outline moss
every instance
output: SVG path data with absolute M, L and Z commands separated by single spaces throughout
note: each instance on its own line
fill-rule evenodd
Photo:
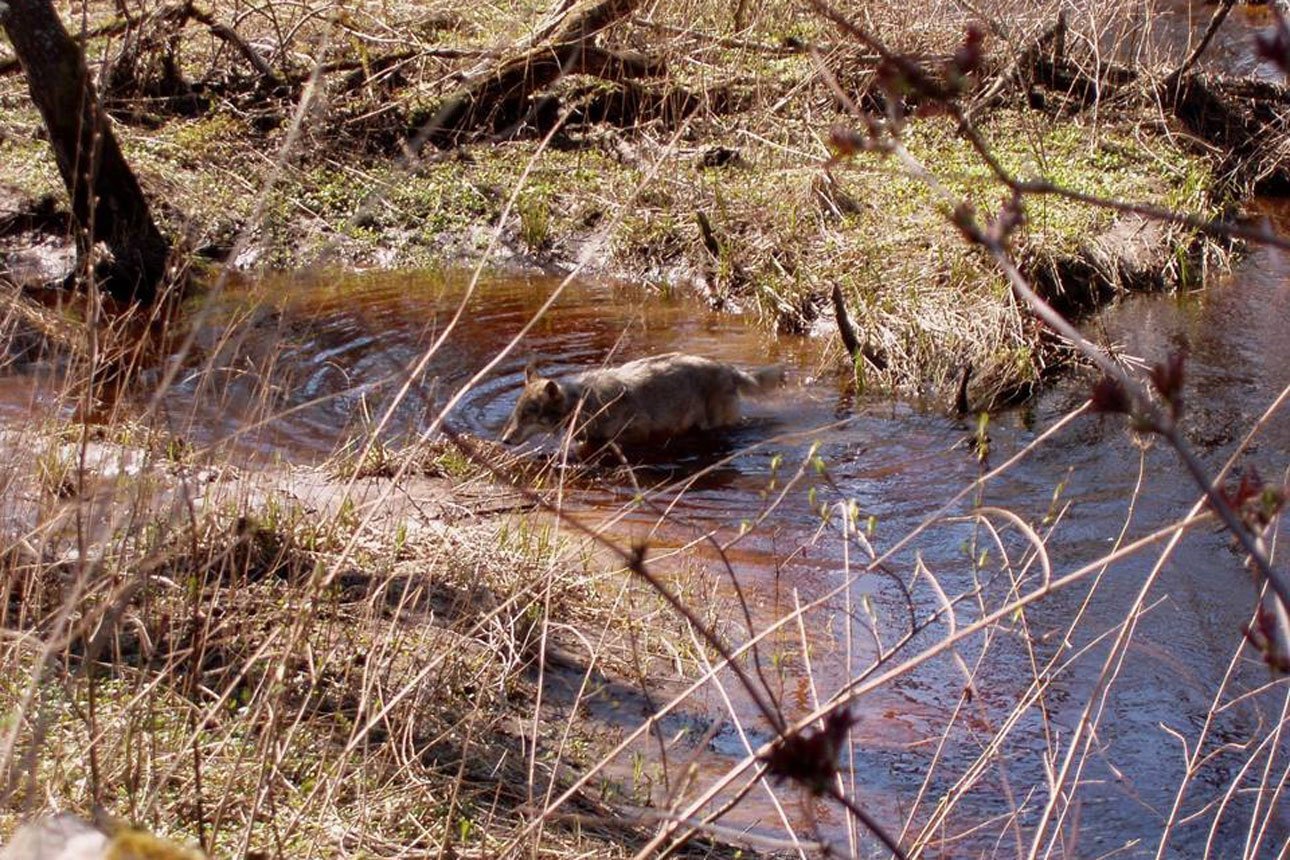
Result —
M 379 159 L 358 163 L 324 159 L 286 172 L 270 196 L 255 237 L 261 265 L 286 267 L 321 259 L 385 260 L 413 266 L 442 263 L 446 246 L 467 257 L 482 250 L 488 229 L 500 229 L 532 254 L 558 256 L 576 239 L 613 223 L 606 268 L 631 278 L 666 283 L 674 272 L 706 272 L 719 296 L 747 295 L 769 324 L 795 328 L 815 313 L 831 284 L 840 283 L 860 312 L 858 321 L 892 358 L 892 370 L 873 384 L 910 391 L 952 376 L 956 365 L 970 359 L 1016 381 L 1030 380 L 1041 360 L 1024 342 L 1005 285 L 993 266 L 967 245 L 946 217 L 952 201 L 967 200 L 987 219 L 1007 192 L 948 118 L 911 120 L 902 138 L 911 155 L 935 175 L 950 199 L 944 200 L 893 157 L 871 152 L 832 169 L 833 184 L 823 183 L 819 164 L 802 154 L 815 146 L 816 127 L 786 122 L 781 131 L 792 146 L 746 144 L 740 148 L 744 166 L 704 169 L 689 152 L 665 152 L 656 179 L 596 148 L 562 151 L 526 140 L 475 148 L 465 157 L 432 161 L 409 173 Z M 1059 122 L 1023 111 L 997 111 L 982 121 L 981 131 L 1001 164 L 1020 178 L 1044 177 L 1081 193 L 1194 209 L 1204 207 L 1213 178 L 1206 163 L 1168 140 L 1129 126 L 1091 127 L 1078 120 Z M 198 216 L 236 226 L 251 213 L 254 201 L 208 161 L 250 159 L 230 152 L 225 136 L 245 146 L 237 122 L 215 114 L 198 121 L 173 123 L 151 143 L 139 144 L 140 162 L 148 175 L 165 176 L 177 199 L 197 201 Z M 1108 228 L 1114 216 L 1107 210 L 1052 196 L 1031 196 L 1026 203 L 1027 222 L 1015 238 L 1019 258 L 1051 258 L 1076 253 L 1088 237 Z M 720 245 L 715 260 L 704 247 L 693 218 L 698 211 L 708 216 Z M 498 221 L 510 200 L 514 203 L 506 224 Z M 780 58 L 787 67 L 801 58 Z
M 214 112 L 194 119 L 176 119 L 166 126 L 166 135 L 147 138 L 138 142 L 140 147 L 150 151 L 160 160 L 176 161 L 190 169 L 199 169 L 203 165 L 223 163 L 228 159 L 237 157 L 244 141 L 253 137 L 251 130 L 243 119 L 230 113 Z
M 384 116 L 390 128 L 415 127 L 456 84 L 452 73 L 406 80 L 397 93 L 330 90 L 327 110 L 306 116 L 299 143 L 279 173 L 274 165 L 287 125 L 262 135 L 233 95 L 201 118 L 171 118 L 158 128 L 121 126 L 117 129 L 169 232 L 219 246 L 245 230 L 256 266 L 285 268 L 322 263 L 418 267 L 476 261 L 496 230 L 503 246 L 544 262 L 568 262 L 587 239 L 607 234 L 607 251 L 587 270 L 671 287 L 698 273 L 715 298 L 750 299 L 769 325 L 799 331 L 819 312 L 835 282 L 864 313 L 858 321 L 891 356 L 891 371 L 876 383 L 897 391 L 921 391 L 967 359 L 1013 367 L 998 357 L 1026 337 L 995 268 L 969 248 L 946 217 L 954 203 L 967 200 L 986 219 L 1008 194 L 949 118 L 910 119 L 901 135 L 909 152 L 935 176 L 948 198 L 942 198 L 892 157 L 870 152 L 823 171 L 827 126 L 844 118 L 819 109 L 834 98 L 809 56 L 753 47 L 837 40 L 833 26 L 777 1 L 744 5 L 746 27 L 735 40 L 685 42 L 688 61 L 670 63 L 667 84 L 711 97 L 679 130 L 647 121 L 632 129 L 567 129 L 544 148 L 536 140 L 491 141 L 454 154 L 429 152 L 425 162 L 407 171 L 381 148 L 363 149 L 363 115 Z M 980 131 L 1000 163 L 1020 178 L 1043 177 L 1085 194 L 1160 204 L 1206 215 L 1214 179 L 1208 163 L 1159 130 L 1155 117 L 1053 118 L 1024 110 L 992 110 L 980 116 Z M 1111 212 L 1050 195 L 1026 199 L 1026 224 L 1013 238 L 1019 260 L 1051 260 L 1078 253 L 1087 239 L 1111 226 Z M 526 2 L 416 14 L 408 26 L 451 35 L 452 45 L 494 48 L 525 35 L 543 13 L 543 3 Z M 0 147 L 5 172 L 34 194 L 59 190 L 59 179 L 43 143 L 35 139 L 36 116 L 13 91 L 0 94 L 14 109 Z M 735 10 L 717 4 L 683 9 L 664 5 L 650 14 L 661 28 L 728 30 Z M 844 48 L 830 62 L 847 91 L 864 85 L 873 69 Z M 178 58 L 191 78 L 207 73 L 219 44 L 188 42 Z M 957 39 L 953 22 L 929 22 L 927 28 L 890 34 L 900 47 L 918 49 L 931 31 Z M 723 167 L 701 167 L 698 153 L 715 145 L 738 151 L 741 159 Z M 710 219 L 719 246 L 713 258 L 694 224 L 697 212 Z M 249 12 L 239 25 L 247 34 L 275 32 L 276 23 Z M 371 47 L 355 42 L 337 46 L 338 54 L 368 63 Z M 564 92 L 608 84 L 575 78 Z M 317 22 L 303 22 L 298 38 L 308 40 Z M 1185 257 L 1171 269 L 1187 272 Z M 288 118 L 291 104 L 276 106 Z
M 0 162 L 3 166 L 0 176 L 0 182 L 12 185 L 31 197 L 36 198 L 49 194 L 64 195 L 64 188 L 52 153 L 47 142 L 38 138 L 34 133 L 35 125 L 31 125 L 32 133 L 10 131 L 0 135 Z M 30 119 L 36 120 L 33 111 Z

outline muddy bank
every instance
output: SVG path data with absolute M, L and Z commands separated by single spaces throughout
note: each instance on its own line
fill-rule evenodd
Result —
M 886 359 L 882 372 L 865 371 L 864 389 L 948 399 L 960 366 L 970 361 L 977 369 L 972 400 L 981 409 L 1022 397 L 1067 357 L 1047 347 L 1037 328 L 1012 306 L 997 274 L 969 248 L 937 208 L 930 191 L 891 160 L 875 155 L 823 173 L 816 158 L 792 158 L 755 143 L 731 150 L 739 159 L 706 167 L 706 153 L 636 145 L 642 152 L 626 158 L 599 145 L 560 153 L 522 141 L 473 151 L 468 159 L 427 166 L 409 177 L 376 165 L 382 198 L 370 203 L 371 187 L 321 165 L 292 174 L 295 182 L 273 196 L 287 206 L 258 228 L 232 219 L 255 199 L 224 200 L 220 213 L 186 215 L 182 226 L 204 250 L 234 268 L 417 268 L 485 264 L 490 270 L 569 272 L 642 283 L 662 295 L 679 290 L 702 296 L 714 308 L 754 314 L 772 334 L 806 332 L 837 340 L 827 299 L 835 283 L 842 288 L 864 339 Z M 1200 267 L 1209 247 L 1192 234 L 1060 201 L 1038 203 L 1018 251 L 1028 270 L 1064 310 L 1083 312 L 1134 288 L 1172 286 Z M 1061 151 L 1086 178 L 1090 192 L 1208 209 L 1213 179 L 1204 159 L 1177 151 L 1168 156 L 1169 178 L 1148 172 L 1163 163 L 1129 135 L 1102 130 L 1093 150 L 1078 117 L 1052 127 L 1045 115 L 1006 111 L 985 126 L 1018 165 L 1032 163 L 1028 135 L 1040 135 L 1042 148 Z M 26 285 L 64 278 L 74 263 L 64 213 L 28 193 L 9 195 L 7 233 L 1 239 L 8 279 Z M 907 145 L 932 167 L 945 172 L 956 190 L 988 207 L 1002 190 L 972 165 L 971 154 L 946 121 L 934 118 L 910 126 Z M 168 180 L 195 183 L 181 198 L 208 205 L 205 170 L 229 169 L 217 163 L 198 169 L 176 165 Z M 510 186 L 527 169 L 526 185 Z
M 233 72 L 197 60 L 250 41 L 254 15 L 234 35 L 216 28 L 221 10 L 138 22 L 142 35 L 158 27 L 172 42 L 141 40 L 117 61 L 106 91 L 123 143 L 169 234 L 194 258 L 245 271 L 311 268 L 415 268 L 468 266 L 614 277 L 645 284 L 659 294 L 690 290 L 715 307 L 754 313 L 768 333 L 812 331 L 833 338 L 828 296 L 840 286 L 862 337 L 884 361 L 857 373 L 863 389 L 947 399 L 964 364 L 975 367 L 973 403 L 984 408 L 1023 397 L 1070 358 L 1014 307 L 995 269 L 965 245 L 945 214 L 957 202 L 994 212 L 1006 191 L 949 118 L 909 97 L 898 110 L 885 101 L 880 64 L 819 19 L 802 25 L 833 51 L 823 65 L 813 60 L 801 33 L 787 39 L 768 18 L 752 15 L 738 45 L 696 45 L 658 20 L 645 25 L 623 4 L 591 4 L 598 58 L 562 71 L 510 65 L 505 51 L 445 53 L 439 42 L 474 45 L 487 30 L 459 19 L 436 21 L 412 50 L 333 59 L 300 128 L 291 133 L 291 116 L 305 92 L 299 57 L 280 57 L 281 68 Z M 1135 83 L 1107 73 L 1115 97 L 1091 102 L 1097 87 L 1075 86 L 1087 59 L 1073 47 L 1056 51 L 1051 21 L 1028 21 L 1010 42 L 990 37 L 975 89 L 963 94 L 980 136 L 1000 165 L 1019 178 L 1044 176 L 1083 195 L 1155 205 L 1205 219 L 1227 204 L 1229 163 L 1180 134 L 1152 99 L 1148 73 Z M 1026 270 L 1063 309 L 1076 313 L 1104 304 L 1127 289 L 1175 286 L 1211 264 L 1214 247 L 1191 232 L 1114 216 L 1110 211 L 1056 196 L 1030 197 L 1015 251 Z M 10 281 L 47 278 L 68 268 L 60 216 L 38 201 L 60 193 L 45 141 L 15 74 L 0 76 L 2 176 L 23 198 L 1 222 Z M 898 141 L 935 180 L 939 192 L 879 147 L 837 164 L 827 142 L 833 124 L 861 123 L 840 104 L 839 91 L 879 118 L 904 112 Z M 938 76 L 963 38 L 964 21 L 944 20 L 917 58 Z M 544 38 L 587 38 L 583 29 L 539 28 L 516 40 L 538 51 Z M 623 53 L 620 32 L 652 33 L 640 64 Z M 702 82 L 685 70 L 687 57 L 725 70 L 718 81 Z M 90 28 L 110 54 L 121 23 L 109 17 Z M 484 90 L 505 79 L 510 87 L 495 113 L 483 110 Z M 435 149 L 433 131 L 449 130 L 453 148 Z M 453 72 L 435 79 L 417 61 Z
M 643 648 L 613 609 L 628 589 L 627 580 L 592 569 L 584 552 L 572 553 L 538 517 L 507 518 L 532 506 L 441 446 L 408 447 L 382 461 L 355 451 L 319 467 L 237 468 L 159 432 L 122 424 L 85 433 L 28 427 L 0 433 L 3 503 L 0 507 L 0 629 L 43 646 L 3 650 L 7 675 L 48 684 L 38 717 L 16 683 L 0 694 L 5 713 L 27 716 L 21 733 L 23 774 L 67 810 L 89 791 L 125 819 L 150 806 L 147 827 L 222 857 L 273 851 L 284 831 L 294 843 L 359 852 L 500 849 L 541 811 L 543 792 L 562 793 L 609 745 L 604 726 L 581 716 L 631 701 L 644 708 L 639 675 L 660 656 L 653 644 Z M 541 828 L 543 850 L 626 857 L 647 839 L 648 826 L 619 812 L 626 789 L 609 777 L 574 791 L 568 805 Z M 12 796 L 0 812 L 0 832 L 8 832 L 41 801 Z M 200 784 L 172 765 L 191 753 L 192 738 L 200 739 Z M 692 851 L 719 858 L 737 853 L 701 839 Z M 643 591 L 631 599 L 642 611 L 657 612 Z

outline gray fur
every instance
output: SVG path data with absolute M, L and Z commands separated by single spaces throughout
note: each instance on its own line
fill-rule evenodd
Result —
M 665 440 L 685 433 L 727 427 L 740 421 L 740 395 L 761 394 L 784 383 L 784 370 L 778 365 L 746 371 L 722 362 L 682 353 L 670 353 L 637 360 L 614 368 L 591 370 L 560 381 L 539 376 L 529 367 L 524 388 L 502 434 L 503 443 L 519 443 L 538 433 L 555 431 L 573 419 L 575 438 L 590 444 L 616 443 L 634 445 Z

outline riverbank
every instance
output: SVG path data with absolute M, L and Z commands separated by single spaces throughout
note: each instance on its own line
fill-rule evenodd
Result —
M 866 413 L 855 389 L 945 401 L 962 366 L 974 365 L 972 408 L 1016 401 L 1073 359 L 1024 310 L 948 217 L 964 201 L 988 217 L 1008 194 L 998 176 L 935 106 L 879 103 L 876 57 L 795 8 L 656 9 L 623 17 L 603 43 L 662 60 L 670 72 L 642 83 L 574 73 L 525 93 L 532 111 L 505 123 L 479 123 L 448 149 L 403 145 L 443 126 L 444 104 L 545 33 L 539 9 L 366 7 L 329 19 L 295 6 L 213 10 L 270 69 L 249 71 L 237 45 L 187 8 L 122 24 L 109 4 L 90 5 L 91 56 L 113 60 L 109 96 L 121 141 L 185 267 L 214 284 L 226 273 L 327 272 L 475 267 L 570 272 L 644 285 L 642 304 L 682 292 L 755 320 L 775 360 L 812 331 L 835 351 L 796 367 L 793 391 L 710 465 L 616 474 L 594 487 L 616 525 L 639 513 L 640 547 L 681 520 L 661 545 L 686 605 L 741 646 L 754 683 L 736 684 L 705 638 L 613 559 L 566 541 L 548 518 L 451 448 L 394 448 L 385 416 L 421 429 L 508 329 L 475 321 L 470 350 L 446 341 L 433 374 L 413 375 L 430 334 L 457 305 L 387 300 L 360 326 L 344 315 L 346 296 L 314 289 L 321 326 L 271 300 L 252 307 L 194 301 L 180 308 L 182 356 L 96 324 L 98 308 L 56 295 L 40 313 L 13 290 L 4 358 L 43 383 L 16 411 L 3 449 L 6 667 L 3 831 L 41 804 L 97 806 L 224 855 L 632 855 L 712 783 L 694 776 L 714 752 L 730 770 L 758 767 L 751 753 L 856 678 L 933 643 L 938 618 L 964 629 L 997 608 L 999 640 L 1049 651 L 998 667 L 990 686 L 931 665 L 909 685 L 875 689 L 855 712 L 864 760 L 847 764 L 885 827 L 908 826 L 911 845 L 969 847 L 982 820 L 1018 830 L 1036 818 L 1065 727 L 1084 723 L 1069 709 L 1049 723 L 1047 692 L 1067 668 L 1077 611 L 1039 612 L 1035 637 L 1021 626 L 1049 580 L 1047 543 L 1073 483 L 1093 465 L 1026 483 L 1024 541 L 989 546 L 962 522 L 936 532 L 884 575 L 860 573 L 876 542 L 909 533 L 981 470 L 960 444 L 968 429 L 895 402 L 887 416 Z M 1227 203 L 1223 159 L 1142 98 L 1086 102 L 1056 85 L 994 89 L 1030 37 L 992 38 L 971 116 L 1001 168 L 1099 198 L 1139 202 L 1205 218 Z M 1029 196 L 1012 251 L 1048 295 L 1084 312 L 1130 289 L 1191 284 L 1213 264 L 1218 246 L 1190 232 L 1056 195 Z M 0 241 L 9 280 L 23 287 L 60 280 L 74 263 L 60 182 L 19 74 L 0 76 Z M 346 452 L 320 469 L 288 469 L 273 461 L 286 444 L 240 468 L 223 446 L 291 417 Z M 586 365 L 622 348 L 645 323 L 588 301 L 547 356 Z M 1018 781 L 1029 793 L 1000 807 L 991 775 L 954 840 L 941 817 L 977 795 L 954 775 L 1010 766 L 996 747 L 1036 701 Z M 808 798 L 789 812 L 774 791 L 747 815 L 784 838 L 843 841 L 848 814 Z M 963 41 L 965 20 L 946 16 L 891 35 L 929 67 L 943 71 Z M 582 490 L 563 466 L 487 448 L 489 459 L 561 506 Z M 824 391 L 846 365 L 827 300 L 836 285 L 880 364 L 858 363 L 855 384 Z M 146 380 L 98 430 L 70 419 L 126 367 Z M 493 429 L 525 361 L 518 353 L 484 379 L 473 429 Z M 904 122 L 891 146 L 834 157 L 865 121 L 840 105 L 834 83 L 872 118 Z M 856 607 L 812 603 L 841 576 L 856 578 Z M 626 732 L 639 735 L 610 772 L 576 785 Z M 1124 522 L 1108 515 L 1080 533 L 1095 549 Z M 661 689 L 712 672 L 706 688 L 673 701 Z M 714 700 L 655 721 L 663 702 Z M 1030 444 L 991 427 L 1001 451 Z M 403 386 L 401 412 L 378 399 Z M 461 312 L 485 317 L 487 294 Z M 1134 626 L 1111 613 L 1101 630 Z M 1060 689 L 1051 706 L 1083 700 Z M 707 348 L 729 336 L 709 325 Z M 430 277 L 401 288 L 434 291 Z M 1112 604 L 1138 607 L 1126 590 Z
M 572 785 L 612 739 L 611 729 L 585 712 L 641 700 L 640 672 L 676 655 L 660 649 L 669 627 L 650 593 L 567 540 L 520 495 L 500 488 L 454 449 L 442 446 L 356 449 L 320 467 L 239 468 L 151 430 L 122 423 L 88 434 L 31 427 L 3 432 L 4 523 L 5 541 L 0 627 L 8 631 L 0 712 L 13 716 L 4 733 L 5 777 L 0 832 L 8 833 L 45 803 L 107 813 L 185 844 L 200 840 L 212 857 L 313 856 L 473 852 L 512 857 L 530 843 L 558 856 L 628 857 L 648 829 L 616 811 L 649 786 L 605 777 L 578 789 Z M 531 830 L 549 797 L 571 791 L 563 812 Z
M 185 82 L 206 81 L 186 100 L 148 98 L 145 80 L 112 91 L 119 136 L 169 235 L 182 239 L 183 252 L 246 272 L 266 269 L 471 267 L 537 269 L 628 280 L 664 293 L 693 290 L 714 306 L 756 315 L 767 332 L 836 335 L 829 295 L 840 286 L 863 339 L 882 362 L 856 366 L 866 391 L 947 398 L 963 365 L 975 367 L 972 402 L 979 409 L 1017 401 L 1070 359 L 1016 303 L 994 266 L 966 243 L 947 215 L 959 203 L 989 214 L 1008 191 L 947 116 L 914 108 L 898 139 L 926 176 L 884 151 L 862 152 L 841 163 L 829 143 L 836 124 L 861 124 L 836 105 L 835 85 L 876 100 L 872 66 L 850 46 L 835 45 L 824 70 L 806 51 L 774 46 L 776 28 L 763 20 L 765 44 L 726 51 L 728 75 L 705 86 L 723 102 L 675 116 L 635 112 L 630 119 L 569 109 L 564 125 L 466 141 L 460 148 L 398 155 L 398 141 L 436 127 L 435 98 L 449 96 L 455 79 L 371 74 L 381 85 L 367 92 L 347 78 L 327 81 L 306 106 L 255 90 L 250 79 L 210 77 L 207 37 L 188 32 Z M 1228 203 L 1219 178 L 1220 160 L 1144 100 L 1122 99 L 1103 108 L 992 85 L 1018 70 L 997 38 L 980 86 L 991 98 L 972 108 L 978 130 L 999 166 L 1021 178 L 1045 177 L 1080 195 L 1143 204 L 1207 219 Z M 1110 209 L 1058 196 L 1028 198 L 1025 227 L 1014 237 L 1016 258 L 1044 291 L 1072 311 L 1089 311 L 1129 289 L 1186 285 L 1215 261 L 1218 246 L 1189 230 L 1118 216 Z M 1 226 L 10 270 L 45 275 L 50 266 L 25 266 L 26 248 L 47 248 L 66 226 L 59 182 L 36 115 L 13 75 L 1 80 L 0 160 L 19 201 Z M 951 53 L 962 32 L 945 22 L 922 51 Z M 674 93 L 696 91 L 699 82 L 679 72 L 662 85 Z M 682 46 L 666 41 L 657 48 L 675 64 Z M 481 59 L 435 60 L 463 72 Z M 438 38 L 473 44 L 458 28 Z M 335 47 L 334 64 L 349 57 L 351 49 Z

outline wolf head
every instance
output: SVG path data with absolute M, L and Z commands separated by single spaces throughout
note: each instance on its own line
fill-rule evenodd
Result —
M 531 364 L 525 371 L 525 385 L 514 409 L 502 432 L 501 441 L 506 444 L 518 444 L 538 433 L 555 431 L 570 412 L 569 398 L 557 380 L 539 376 Z

